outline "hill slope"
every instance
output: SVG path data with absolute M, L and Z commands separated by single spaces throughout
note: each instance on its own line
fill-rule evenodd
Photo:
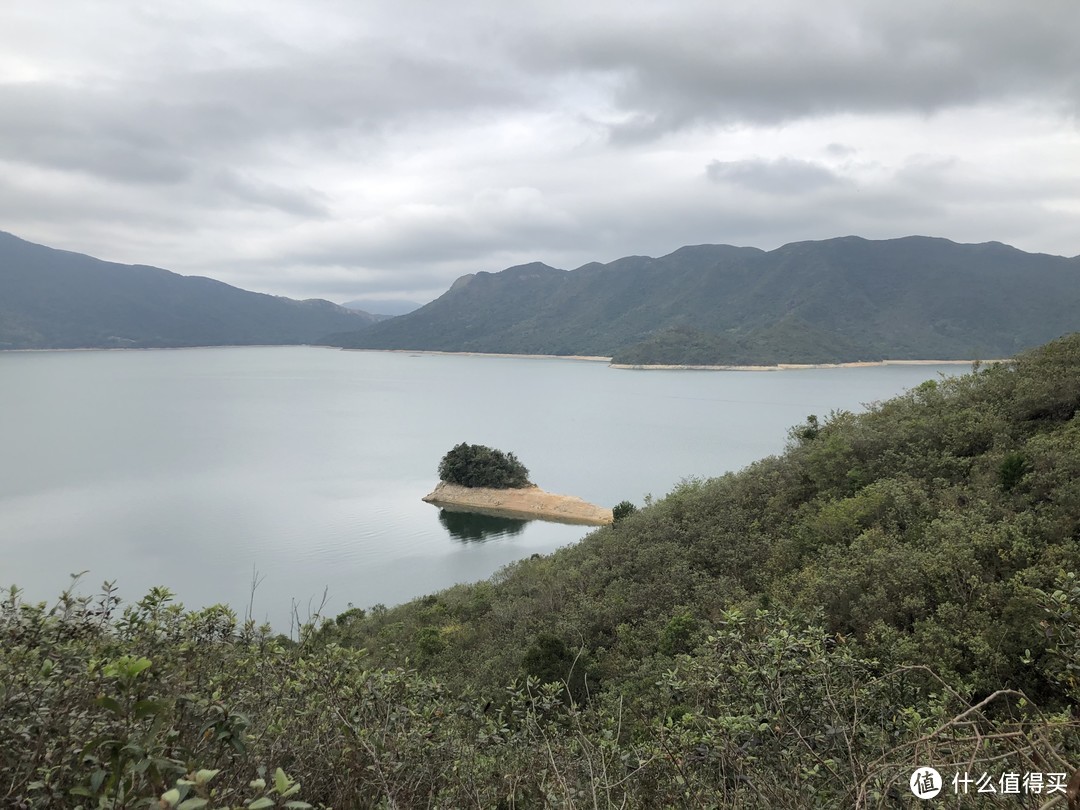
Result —
M 89 348 L 118 348 L 309 343 L 331 331 L 363 328 L 375 319 L 322 300 L 299 301 L 246 291 L 208 278 L 182 276 L 159 268 L 111 263 L 83 255 L 36 245 L 0 231 L 0 349 Z
M 654 652 L 684 647 L 732 606 L 780 605 L 823 616 L 829 629 L 860 640 L 884 660 L 922 661 L 984 692 L 1003 684 L 1019 685 L 1034 697 L 1049 687 L 1021 659 L 1041 645 L 1031 588 L 1049 588 L 1059 572 L 1076 571 L 1080 560 L 1080 337 L 1078 333 L 1039 349 L 1012 363 L 994 364 L 969 375 L 928 382 L 861 415 L 840 412 L 793 428 L 787 453 L 717 479 L 686 482 L 662 500 L 548 558 L 517 562 L 494 583 L 459 587 L 432 598 L 334 628 L 387 664 L 420 659 L 414 640 L 424 627 L 457 627 L 441 655 L 425 658 L 431 672 L 452 681 L 497 683 L 520 672 L 521 652 L 540 632 L 550 632 L 584 647 L 600 681 L 626 682 Z M 664 644 L 665 629 L 684 612 L 689 616 L 682 643 Z
M 825 241 L 793 243 L 772 251 L 713 245 L 685 247 L 661 258 L 635 257 L 563 271 L 538 263 L 461 277 L 442 297 L 420 309 L 362 333 L 330 336 L 327 344 L 361 348 L 598 355 L 613 356 L 618 363 L 805 363 L 892 359 L 964 359 L 1005 357 L 1080 328 L 1080 259 L 1026 253 L 998 243 L 966 245 L 921 236 L 876 242 L 849 236 Z
M 523 559 L 484 583 L 462 585 L 396 608 L 349 609 L 334 620 L 305 624 L 296 643 L 257 629 L 220 605 L 185 614 L 160 587 L 136 604 L 118 607 L 109 582 L 99 599 L 65 594 L 54 608 L 25 603 L 14 589 L 0 598 L 0 760 L 8 807 L 68 807 L 80 795 L 100 806 L 181 806 L 278 807 L 289 795 L 333 807 L 875 808 L 914 807 L 908 782 L 918 767 L 940 767 L 945 807 L 991 807 L 974 782 L 1001 787 L 1007 774 L 1040 773 L 1039 792 L 1015 788 L 1008 807 L 1067 807 L 1080 751 L 1080 334 L 963 377 L 929 382 L 860 416 L 840 412 L 793 428 L 787 452 L 718 479 L 686 482 L 666 497 L 550 556 Z

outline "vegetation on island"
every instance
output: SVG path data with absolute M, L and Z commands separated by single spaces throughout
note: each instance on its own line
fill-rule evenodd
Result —
M 312 619 L 291 640 L 241 621 L 223 606 L 185 613 L 161 589 L 123 609 L 108 590 L 96 600 L 65 595 L 54 607 L 26 603 L 13 592 L 0 606 L 0 805 L 16 807 L 136 807 L 154 798 L 164 807 L 283 807 L 295 801 L 339 807 L 737 807 L 910 807 L 916 803 L 907 784 L 917 766 L 938 767 L 949 806 L 985 806 L 987 783 L 1000 793 L 1012 775 L 1039 774 L 1039 793 L 1026 785 L 1008 797 L 1011 807 L 1066 806 L 1064 791 L 1080 757 L 1080 337 L 1072 335 L 1011 362 L 976 368 L 970 375 L 933 381 L 857 415 L 839 411 L 792 428 L 786 453 L 712 480 L 691 480 L 568 548 L 512 564 L 489 581 L 457 587 L 396 607 L 353 608 L 331 620 Z
M 365 329 L 326 338 L 329 345 L 363 348 L 609 356 L 619 365 L 828 363 L 893 359 L 1003 359 L 1080 328 L 1080 259 L 1027 253 L 999 243 L 959 244 L 943 239 L 914 236 L 886 241 L 851 237 L 792 243 L 770 251 L 721 245 L 687 246 L 659 259 L 632 255 L 607 264 L 591 263 L 569 272 L 537 263 L 461 277 L 443 296 L 419 310 Z
M 438 474 L 441 481 L 471 488 L 487 488 L 502 489 L 523 488 L 533 486 L 528 477 L 529 471 L 512 452 L 508 453 L 482 445 L 460 443 L 445 454 L 438 465 Z

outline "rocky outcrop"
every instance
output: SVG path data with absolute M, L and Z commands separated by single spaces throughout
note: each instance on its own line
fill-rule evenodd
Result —
M 424 501 L 448 510 L 474 512 L 501 516 L 518 517 L 584 525 L 606 525 L 613 522 L 612 511 L 595 505 L 576 497 L 551 493 L 534 486 L 517 489 L 472 488 L 440 482 L 433 492 L 424 497 Z

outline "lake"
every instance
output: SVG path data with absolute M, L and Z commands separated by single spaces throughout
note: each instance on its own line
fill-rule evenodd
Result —
M 751 372 L 613 370 L 602 363 L 570 360 L 338 351 L 307 346 L 139 351 L 0 353 L 0 585 L 18 584 L 32 600 L 51 600 L 67 585 L 70 573 L 88 571 L 79 590 L 92 593 L 103 580 L 114 580 L 126 602 L 164 584 L 189 608 L 222 601 L 288 632 L 291 615 L 306 617 L 326 596 L 325 614 L 334 615 L 351 605 L 395 604 L 460 582 L 482 579 L 514 560 L 578 541 L 590 528 L 447 514 L 419 500 L 436 485 L 440 457 L 457 442 L 482 443 L 517 454 L 540 487 L 606 505 L 663 495 L 686 476 L 715 476 L 783 450 L 787 429 L 809 415 L 862 407 L 941 375 L 965 372 L 967 366 L 903 366 Z

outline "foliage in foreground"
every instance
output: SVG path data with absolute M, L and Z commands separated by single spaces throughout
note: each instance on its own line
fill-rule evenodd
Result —
M 888 669 L 823 629 L 774 611 L 728 612 L 692 654 L 678 655 L 656 683 L 641 685 L 654 708 L 643 712 L 615 693 L 599 692 L 586 701 L 568 701 L 565 686 L 531 679 L 506 685 L 496 699 L 451 690 L 411 669 L 374 669 L 364 651 L 315 643 L 311 626 L 297 645 L 237 621 L 225 607 L 185 613 L 160 589 L 121 612 L 108 592 L 98 602 L 66 596 L 52 609 L 24 603 L 13 593 L 0 606 L 4 645 L 0 660 L 0 804 L 6 807 L 176 807 L 387 807 L 902 807 L 902 789 L 915 763 L 963 763 L 968 769 L 1069 772 L 1080 751 L 1080 723 L 1066 711 L 1042 713 L 1018 690 L 999 690 L 976 703 L 922 666 Z M 1045 620 L 1059 642 L 1058 676 L 1075 698 L 1080 587 L 1074 577 L 1063 591 L 1043 595 Z

